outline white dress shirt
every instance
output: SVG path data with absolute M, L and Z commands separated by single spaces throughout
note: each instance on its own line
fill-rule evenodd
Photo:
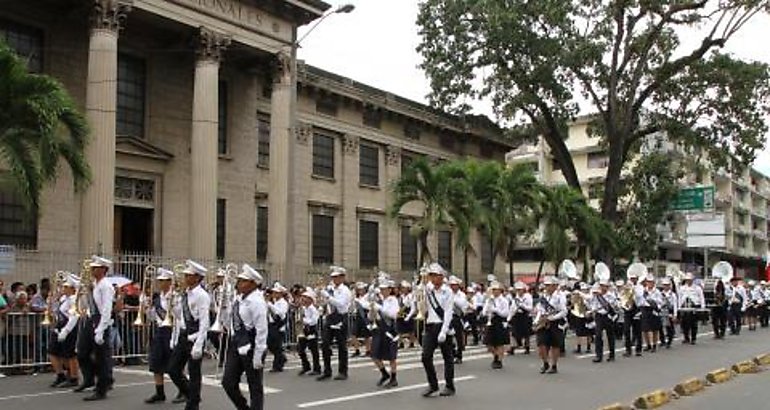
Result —
M 604 294 L 594 294 L 590 300 L 588 304 L 591 311 L 597 314 L 604 315 L 608 315 L 610 308 L 614 311 L 616 315 L 619 311 L 618 300 L 614 294 L 608 292 Z
M 171 299 L 173 290 L 169 288 L 169 291 L 165 293 L 161 292 L 159 294 L 159 299 L 160 307 L 164 310 L 166 315 L 169 315 L 169 303 Z M 156 311 L 154 303 L 151 302 L 148 312 L 148 317 L 155 321 L 158 327 L 161 327 L 164 319 L 160 317 Z M 144 294 L 142 297 L 144 298 Z
M 511 310 L 509 301 L 502 295 L 492 298 L 484 307 L 481 314 L 488 317 L 494 315 L 506 319 L 509 315 Z
M 273 302 L 267 302 L 267 306 L 270 313 L 268 316 L 268 323 L 273 323 L 275 320 L 274 316 L 278 316 L 278 319 L 285 322 L 289 309 L 289 305 L 285 298 L 280 298 Z
M 483 308 L 485 299 L 485 294 L 479 291 L 478 291 L 473 295 L 472 302 L 473 300 L 473 305 L 475 309 Z
M 727 299 L 731 304 L 733 296 L 740 299 L 741 305 L 741 309 L 745 311 L 748 301 L 747 293 L 744 287 L 740 285 L 734 286 L 728 284 L 725 288 L 725 295 Z
M 185 291 L 187 295 L 187 301 L 190 312 L 194 320 L 198 321 L 198 332 L 187 335 L 188 341 L 193 342 L 192 351 L 202 351 L 210 325 L 209 318 L 210 296 L 201 286 L 196 286 L 192 289 L 188 289 Z M 182 329 L 186 329 L 186 325 L 184 322 L 184 315 L 182 314 L 174 318 L 178 318 L 177 322 L 181 322 Z M 180 308 L 182 308 L 181 303 L 184 300 L 180 298 Z
M 312 304 L 306 307 L 302 307 L 303 321 L 304 326 L 317 326 L 319 318 L 319 314 L 318 309 Z
M 682 304 L 681 299 L 678 294 L 671 289 L 661 291 L 661 295 L 663 302 L 664 307 L 667 303 L 670 308 L 669 308 L 668 316 L 677 317 L 679 309 Z
M 398 317 L 399 305 L 398 300 L 396 296 L 391 295 L 387 297 L 380 303 L 374 304 L 375 308 L 379 313 L 381 317 L 387 320 L 394 320 Z
M 524 294 L 519 295 L 517 294 L 513 299 L 514 304 L 511 309 L 525 313 L 531 313 L 533 306 L 533 299 L 531 294 L 527 292 L 522 293 Z
M 340 284 L 334 288 L 333 294 L 328 299 L 328 304 L 331 306 L 332 310 L 341 314 L 347 314 L 350 308 L 352 297 L 351 291 L 349 289 L 345 284 Z
M 414 294 L 410 292 L 409 294 L 403 295 L 401 300 L 401 304 L 408 309 L 406 314 L 404 318 L 405 321 L 409 321 L 415 316 L 417 312 Z
M 567 299 L 563 292 L 556 291 L 549 295 L 546 293 L 543 295 L 553 309 L 550 313 L 547 310 L 545 305 L 539 302 L 536 306 L 536 311 L 546 316 L 551 321 L 555 321 L 560 320 L 566 317 L 568 312 L 567 307 Z
M 59 299 L 58 310 L 62 316 L 67 318 L 67 322 L 63 328 L 59 329 L 59 334 L 63 334 L 68 335 L 74 328 L 77 324 L 78 319 L 77 314 L 71 314 L 72 307 L 75 303 L 76 295 L 61 295 Z
M 428 313 L 426 323 L 429 324 L 443 324 L 440 333 L 447 334 L 452 318 L 453 314 L 452 310 L 454 299 L 453 293 L 447 285 L 441 285 L 438 289 L 434 289 L 433 283 L 429 283 L 426 287 L 426 302 Z M 444 313 L 443 317 L 440 317 L 434 309 L 434 304 L 443 309 Z
M 466 295 L 463 291 L 459 290 L 454 293 L 454 305 L 453 307 L 455 312 L 458 316 L 462 316 L 467 310 L 469 304 Z
M 111 326 L 113 321 L 112 316 L 113 305 L 115 297 L 115 291 L 112 285 L 106 280 L 103 278 L 95 284 L 92 292 L 93 302 L 94 306 L 100 315 L 100 320 L 94 331 L 95 335 L 101 334 Z M 93 314 L 97 312 L 92 312 Z
M 679 290 L 679 308 L 687 306 L 694 307 L 698 306 L 701 308 L 705 308 L 705 300 L 704 296 L 703 291 L 699 286 L 691 285 L 682 285 Z
M 235 297 L 238 302 L 238 313 L 246 330 L 255 330 L 254 343 L 254 354 L 253 359 L 254 363 L 261 362 L 263 354 L 267 347 L 267 336 L 268 330 L 267 307 L 262 293 L 256 290 L 249 293 L 245 298 L 242 294 Z

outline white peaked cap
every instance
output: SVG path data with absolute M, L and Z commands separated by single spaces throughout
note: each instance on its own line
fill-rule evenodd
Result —
M 66 275 L 64 281 L 65 282 L 61 285 L 71 287 L 76 289 L 80 287 L 80 281 L 78 277 L 69 272 L 66 272 Z
M 157 273 L 156 280 L 170 280 L 173 278 L 174 274 L 171 270 L 165 268 L 159 267 L 156 272 Z
M 278 292 L 283 293 L 287 291 L 287 289 L 279 282 L 275 282 L 272 288 L 273 293 L 274 292 Z
M 217 271 L 216 276 L 219 277 L 225 277 L 227 272 L 226 271 L 226 270 L 222 268 L 218 268 Z
M 663 285 L 671 285 L 671 279 L 667 277 L 666 278 L 662 278 L 660 282 L 662 286 Z
M 617 280 L 616 279 L 615 285 L 619 287 L 625 285 L 625 282 L 621 279 Z
M 490 290 L 504 290 L 503 286 L 498 282 L 495 281 L 490 284 L 489 287 Z
M 550 275 L 548 276 L 546 276 L 543 280 L 543 284 L 546 285 L 558 285 L 558 282 L 554 276 Z
M 520 281 L 516 281 L 514 284 L 514 289 L 519 290 L 523 290 L 527 289 L 527 285 L 524 282 Z
M 188 259 L 185 263 L 185 268 L 182 273 L 202 276 L 206 276 L 207 270 L 203 265 L 192 260 Z
M 316 294 L 313 289 L 309 288 L 307 288 L 301 295 L 309 298 L 313 301 L 315 302 L 316 298 Z
M 648 273 L 643 279 L 644 281 L 648 281 L 655 282 L 655 277 L 651 274 Z
M 600 283 L 596 283 L 591 287 L 591 291 L 594 293 L 599 292 L 601 290 Z
M 259 272 L 249 265 L 244 263 L 241 268 L 241 272 L 236 276 L 239 279 L 253 281 L 258 284 L 262 283 L 263 278 Z
M 445 274 L 445 271 L 443 267 L 438 263 L 434 262 L 427 266 L 426 271 L 429 274 L 433 273 L 443 275 Z
M 603 279 L 598 282 L 598 285 L 603 286 L 610 286 L 611 283 L 609 279 Z
M 401 283 L 401 287 L 404 288 L 410 288 L 412 287 L 411 283 L 405 280 L 404 279 Z
M 330 269 L 330 277 L 334 277 L 346 275 L 346 269 L 342 267 L 336 266 L 331 266 Z
M 90 264 L 89 262 L 89 267 L 102 267 L 111 268 L 113 263 L 112 261 L 106 258 L 95 255 L 92 255 L 91 260 Z
M 449 285 L 458 285 L 458 287 L 461 283 L 461 280 L 457 277 L 455 275 L 451 275 L 448 280 Z

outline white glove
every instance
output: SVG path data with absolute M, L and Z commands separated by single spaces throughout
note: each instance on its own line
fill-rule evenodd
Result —
M 95 334 L 95 343 L 100 346 L 104 344 L 104 336 L 103 332 L 98 332 L 96 333 Z
M 62 332 L 57 331 L 57 340 L 59 343 L 64 342 L 67 336 L 68 335 L 66 331 L 60 331 Z
M 191 358 L 194 360 L 199 360 L 202 358 L 203 352 L 202 346 L 200 347 L 196 347 L 198 346 L 194 347 L 193 348 L 191 352 Z
M 253 367 L 255 370 L 259 370 L 263 368 L 264 364 L 262 358 L 262 353 L 256 352 L 255 352 L 253 360 Z
M 196 342 L 198 335 L 196 334 L 192 334 L 187 336 L 187 340 L 192 343 Z
M 447 336 L 446 332 L 441 331 L 438 335 L 438 342 L 439 344 L 443 344 L 446 340 Z
M 237 349 L 240 356 L 246 356 L 248 353 L 251 347 L 250 345 L 246 345 L 242 346 Z

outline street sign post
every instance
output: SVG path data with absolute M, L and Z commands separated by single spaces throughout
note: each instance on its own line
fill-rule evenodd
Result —
M 715 197 L 715 190 L 713 186 L 709 186 L 707 187 L 698 187 L 681 189 L 671 205 L 671 209 L 675 211 L 706 211 L 714 209 Z

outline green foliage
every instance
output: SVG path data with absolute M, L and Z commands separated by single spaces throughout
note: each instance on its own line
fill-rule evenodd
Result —
M 13 184 L 34 214 L 39 213 L 41 193 L 46 183 L 56 180 L 60 160 L 64 159 L 72 172 L 75 189 L 79 191 L 85 188 L 90 180 L 90 171 L 84 154 L 88 133 L 86 121 L 62 85 L 50 76 L 28 73 L 25 65 L 6 44 L 0 41 L 0 156 L 8 171 L 6 183 Z
M 577 188 L 581 185 L 565 142 L 569 122 L 580 113 L 594 112 L 589 131 L 600 138 L 610 157 L 602 205 L 602 217 L 615 223 L 621 190 L 620 174 L 625 164 L 635 156 L 641 140 L 658 132 L 694 151 L 700 149 L 716 164 L 749 165 L 764 142 L 768 128 L 764 121 L 770 108 L 770 73 L 766 64 L 742 61 L 719 50 L 756 14 L 767 12 L 770 2 L 755 0 L 536 0 L 422 0 L 418 20 L 422 41 L 418 48 L 424 59 L 422 66 L 431 82 L 430 101 L 436 106 L 458 112 L 466 112 L 472 99 L 491 99 L 498 115 L 509 123 L 527 123 L 544 138 L 570 186 Z M 696 33 L 703 34 L 692 46 L 682 40 Z
M 658 238 L 657 226 L 662 223 L 670 212 L 670 206 L 679 191 L 677 180 L 683 176 L 682 168 L 678 161 L 673 161 L 670 156 L 659 154 L 654 154 L 642 158 L 635 166 L 632 172 L 626 180 L 624 186 L 622 207 L 625 212 L 618 229 L 619 248 L 620 254 L 630 260 L 635 254 L 643 260 L 647 260 L 655 258 L 657 254 Z

